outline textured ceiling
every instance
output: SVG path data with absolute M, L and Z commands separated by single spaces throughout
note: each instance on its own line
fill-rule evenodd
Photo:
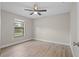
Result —
M 33 19 L 43 17 L 47 16 L 60 14 L 69 12 L 71 8 L 72 3 L 70 2 L 2 2 L 1 5 L 2 9 L 7 11 L 10 12 L 23 16 L 30 18 L 35 18 Z M 47 9 L 47 12 L 40 13 L 43 14 L 41 16 L 33 14 L 34 15 L 28 15 L 32 12 L 26 11 L 23 9 L 28 8 L 30 9 L 34 7 L 33 6 L 34 4 L 38 4 L 39 9 Z

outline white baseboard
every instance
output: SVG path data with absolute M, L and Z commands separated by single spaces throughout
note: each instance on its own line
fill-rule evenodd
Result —
M 11 44 L 2 45 L 0 48 L 2 48 L 6 47 L 17 44 L 27 41 L 32 40 L 30 39 L 28 40 L 24 40 L 16 42 L 10 43 Z M 41 41 L 53 43 L 65 45 L 70 46 L 72 50 L 72 47 L 68 44 L 64 43 L 51 41 L 39 39 L 34 39 L 36 40 L 40 40 Z
M 63 43 L 59 42 L 51 41 L 46 40 L 42 39 L 44 40 L 40 39 L 36 39 L 34 40 L 38 40 L 46 42 L 54 43 L 63 45 L 70 46 L 70 44 Z
M 14 45 L 27 41 L 31 40 L 32 39 L 27 40 L 29 39 L 25 40 L 24 40 L 11 43 L 10 44 L 2 45 L 0 48 L 3 48 Z

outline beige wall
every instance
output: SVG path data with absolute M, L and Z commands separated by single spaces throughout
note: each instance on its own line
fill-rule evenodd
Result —
M 2 41 L 1 39 L 2 44 L 1 45 L 2 47 L 6 46 L 10 44 L 10 45 L 16 43 L 29 40 L 32 38 L 32 20 L 24 17 L 22 16 L 18 16 L 20 15 L 13 14 L 9 12 L 3 11 L 2 9 L 1 13 L 2 11 L 1 15 L 2 19 L 1 24 L 1 29 L 2 29 L 1 33 L 2 31 L 1 35 L 3 35 L 1 37 Z M 14 20 L 15 18 L 18 19 L 24 20 L 25 26 L 25 35 L 21 37 L 18 37 L 14 38 Z
M 34 38 L 40 40 L 46 41 L 59 43 L 64 44 L 70 45 L 68 44 L 70 43 L 69 36 L 69 29 L 70 25 L 69 27 L 70 23 L 69 25 L 70 21 L 70 18 L 69 13 L 65 13 L 67 14 L 61 14 L 53 16 L 42 18 L 34 20 L 35 25 L 34 23 L 35 29 L 35 31 L 34 36 L 35 34 Z

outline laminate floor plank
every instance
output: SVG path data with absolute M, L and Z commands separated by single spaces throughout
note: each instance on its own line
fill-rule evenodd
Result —
M 31 42 L 31 40 L 27 42 L 24 42 L 20 44 L 15 45 L 4 48 L 1 49 L 1 57 L 72 57 L 72 53 L 70 47 L 68 46 L 59 44 L 46 42 L 37 40 L 32 40 Z

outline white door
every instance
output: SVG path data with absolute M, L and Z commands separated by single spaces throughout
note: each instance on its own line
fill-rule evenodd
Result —
M 76 21 L 76 27 L 77 25 L 76 30 L 76 37 L 77 37 L 75 41 L 73 42 L 79 43 L 79 3 L 77 3 L 76 8 L 77 6 L 77 10 L 75 11 L 77 11 L 77 15 L 75 16 L 77 16 Z M 74 55 L 74 56 L 79 57 L 79 46 L 75 45 L 74 47 L 73 45 Z
M 79 42 L 79 3 L 73 3 L 72 5 L 71 18 L 71 45 L 72 51 L 74 55 L 74 56 L 78 56 L 79 58 L 79 47 L 77 46 L 73 46 L 73 42 L 77 42 L 75 43 Z
M 79 3 L 77 3 L 77 42 L 79 42 Z M 78 58 L 79 56 L 79 46 L 77 46 L 76 49 L 78 51 L 76 51 Z

